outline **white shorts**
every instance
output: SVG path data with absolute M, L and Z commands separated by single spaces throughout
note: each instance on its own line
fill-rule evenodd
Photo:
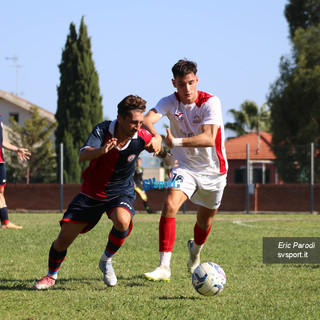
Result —
M 198 205 L 211 209 L 218 209 L 221 203 L 222 198 L 226 182 L 227 175 L 205 175 L 189 170 L 178 167 L 172 169 L 170 181 L 175 182 L 174 186 L 175 186 L 185 193 L 192 202 Z

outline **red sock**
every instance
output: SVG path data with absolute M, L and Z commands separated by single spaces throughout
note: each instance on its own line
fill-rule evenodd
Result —
M 175 217 L 171 218 L 169 218 L 161 216 L 160 222 L 159 225 L 159 251 L 162 252 L 172 252 L 175 240 L 176 232 L 176 221 Z
M 204 230 L 199 227 L 197 223 L 196 223 L 194 227 L 194 241 L 197 245 L 201 245 L 204 244 L 210 232 L 212 226 L 211 224 L 208 230 Z

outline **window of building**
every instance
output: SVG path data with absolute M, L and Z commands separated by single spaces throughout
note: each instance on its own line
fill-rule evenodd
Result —
M 246 183 L 246 169 L 244 168 L 240 168 L 242 169 L 236 169 L 235 172 L 235 183 Z
M 264 172 L 264 182 L 263 179 L 263 172 L 262 168 L 257 167 L 253 167 L 255 168 L 252 168 L 252 183 L 270 183 L 270 171 L 269 169 L 265 169 Z M 247 172 L 246 168 L 235 169 L 235 183 L 247 183 Z
M 15 113 L 11 112 L 13 113 L 9 113 L 9 118 L 11 122 L 11 118 L 13 118 L 13 120 L 17 123 L 19 123 L 19 113 Z
M 263 172 L 262 168 L 253 168 L 253 173 L 252 182 L 255 183 L 270 183 L 270 171 L 269 169 L 265 169 L 264 176 L 264 182 L 263 179 Z

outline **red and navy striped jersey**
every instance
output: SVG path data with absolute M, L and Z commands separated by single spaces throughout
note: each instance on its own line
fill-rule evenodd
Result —
M 115 147 L 105 154 L 91 161 L 88 167 L 82 172 L 83 183 L 81 189 L 81 193 L 85 194 L 90 197 L 99 200 L 106 200 L 120 194 L 125 194 L 134 197 L 134 189 L 133 176 L 135 168 L 135 164 L 139 154 L 152 139 L 152 135 L 146 130 L 141 128 L 126 144 L 122 149 Z M 116 120 L 112 121 L 105 121 L 99 124 L 94 128 L 82 149 L 88 146 L 96 148 L 104 145 L 106 141 L 110 140 L 114 135 Z

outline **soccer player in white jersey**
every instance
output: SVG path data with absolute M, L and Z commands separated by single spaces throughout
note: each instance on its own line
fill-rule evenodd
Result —
M 167 130 L 167 135 L 164 140 L 167 146 L 171 148 L 171 152 L 178 161 L 178 167 L 173 168 L 171 174 L 171 181 L 179 181 L 180 188 L 172 188 L 168 190 L 159 224 L 159 240 L 160 264 L 155 270 L 144 274 L 144 278 L 153 281 L 170 281 L 171 275 L 170 264 L 176 233 L 176 224 L 175 217 L 182 204 L 189 199 L 198 206 L 194 231 L 194 239 L 188 241 L 189 259 L 187 263 L 188 270 L 191 274 L 200 263 L 200 252 L 210 232 L 214 215 L 216 214 L 220 205 L 226 183 L 227 171 L 228 167 L 224 142 L 224 128 L 221 109 L 221 104 L 219 98 L 211 94 L 197 90 L 198 80 L 196 63 L 185 59 L 177 62 L 172 68 L 173 76 L 172 84 L 176 89 L 175 93 L 161 99 L 156 106 L 147 113 L 144 122 L 145 127 L 155 136 L 154 143 L 154 150 L 160 150 L 161 144 L 161 137 L 156 131 L 153 125 L 165 115 L 170 119 L 170 126 Z

